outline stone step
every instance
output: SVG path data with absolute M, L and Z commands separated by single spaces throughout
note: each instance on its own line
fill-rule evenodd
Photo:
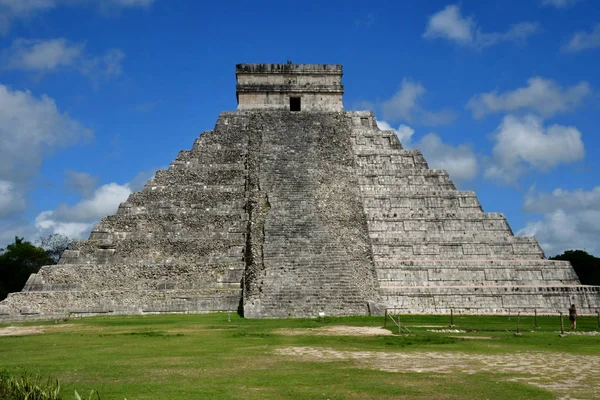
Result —
M 431 177 L 441 179 L 449 178 L 447 171 L 439 169 L 427 168 L 427 169 L 408 166 L 401 168 L 395 169 L 373 168 L 358 168 L 357 173 L 359 177 L 359 181 L 365 178 L 378 178 L 382 180 L 400 178 L 409 178 L 418 179 Z
M 512 232 L 504 220 L 495 220 L 491 219 L 478 221 L 450 220 L 438 221 L 429 221 L 405 219 L 407 220 L 397 222 L 383 221 L 369 221 L 368 224 L 371 238 L 414 238 L 428 237 L 434 235 L 464 237 L 470 237 L 482 235 L 483 237 L 508 234 L 512 236 Z
M 221 289 L 209 288 L 200 289 L 152 290 L 116 290 L 82 291 L 26 292 L 11 293 L 0 305 L 0 316 L 2 320 L 15 322 L 39 319 L 54 319 L 81 316 L 104 315 L 121 315 L 167 313 L 205 313 L 219 311 L 236 311 L 239 305 L 241 296 L 241 289 L 225 288 Z
M 150 216 L 146 215 L 121 215 L 104 218 L 100 224 L 95 227 L 90 236 L 89 240 L 117 240 L 117 238 L 135 237 L 147 237 L 151 235 L 163 235 L 168 238 L 185 237 L 193 236 L 200 237 L 224 236 L 235 233 L 246 233 L 247 221 L 243 219 L 244 215 L 198 215 L 192 214 L 177 215 L 171 214 Z
M 203 187 L 199 188 L 191 186 L 186 186 L 180 187 L 174 186 L 170 187 L 162 186 L 153 190 L 147 187 L 141 192 L 132 193 L 127 200 L 122 204 L 122 208 L 141 206 L 151 210 L 159 209 L 163 207 L 168 209 L 196 206 L 207 208 L 219 207 L 220 204 L 238 201 L 245 198 L 245 188 L 242 186 L 223 186 Z
M 169 170 L 164 170 L 158 171 L 152 181 L 145 186 L 151 190 L 153 187 L 183 185 L 191 186 L 199 189 L 205 186 L 245 186 L 245 171 L 232 169 L 224 170 L 219 170 L 211 168 L 203 168 L 203 166 L 193 165 L 188 164 L 183 166 L 171 166 Z
M 205 239 L 193 237 L 181 238 L 148 237 L 143 239 L 139 238 L 128 238 L 108 243 L 101 241 L 85 241 L 75 243 L 65 262 L 71 263 L 75 259 L 75 263 L 95 263 L 102 264 L 113 263 L 118 264 L 134 260 L 142 264 L 152 264 L 165 262 L 191 264 L 202 264 L 216 259 L 227 258 L 242 258 L 245 244 L 245 234 L 229 234 L 229 237 L 218 239 Z
M 549 260 L 545 259 L 541 260 L 505 259 L 502 260 L 492 259 L 467 259 L 463 260 L 457 259 L 439 259 L 419 260 L 415 260 L 401 260 L 391 263 L 380 263 L 376 266 L 378 270 L 395 269 L 412 269 L 435 268 L 443 267 L 472 268 L 483 267 L 487 269 L 496 268 L 521 268 L 525 269 L 534 268 L 564 268 L 568 269 L 572 267 L 569 261 Z
M 492 220 L 490 221 L 500 220 L 505 221 L 505 217 L 502 213 L 465 210 L 461 208 L 453 210 L 441 210 L 437 209 L 429 210 L 414 210 L 403 208 L 393 213 L 386 210 L 379 210 L 372 208 L 365 209 L 369 216 L 368 223 L 383 222 L 393 222 L 409 220 L 414 221 L 444 221 L 448 220 L 455 221 L 478 221 Z
M 472 265 L 468 267 L 463 266 L 456 268 L 439 268 L 383 269 L 377 268 L 378 279 L 381 286 L 397 285 L 402 286 L 425 286 L 470 285 L 493 285 L 502 284 L 525 285 L 540 284 L 549 285 L 572 284 L 580 284 L 577 276 L 571 268 L 554 269 L 549 265 L 545 267 L 521 267 L 513 266 L 509 268 L 486 268 L 482 266 Z
M 187 202 L 176 202 L 175 204 L 161 201 L 143 205 L 134 205 L 128 202 L 121 203 L 116 215 L 120 216 L 127 215 L 142 215 L 161 216 L 194 214 L 198 216 L 205 216 L 209 217 L 216 216 L 225 216 L 230 215 L 234 218 L 241 215 L 243 219 L 246 218 L 245 213 L 246 199 L 240 196 L 236 198 L 221 202 L 215 200 L 212 204 Z
M 576 304 L 579 313 L 596 313 L 597 300 L 600 295 L 600 286 L 566 285 L 549 286 L 545 285 L 518 286 L 510 285 L 470 286 L 456 285 L 452 286 L 385 286 L 380 289 L 382 300 L 387 307 L 395 308 L 396 312 L 403 313 L 449 314 L 451 309 L 456 313 L 475 314 L 503 314 L 510 313 L 514 315 L 518 312 L 525 313 L 551 314 L 556 316 L 560 312 L 566 312 L 570 304 Z
M 193 265 L 171 264 L 106 264 L 100 265 L 78 264 L 62 264 L 42 267 L 39 272 L 30 276 L 25 286 L 25 291 L 55 290 L 103 290 L 129 288 L 139 290 L 160 289 L 169 288 L 164 285 L 176 284 L 179 286 L 189 284 L 199 285 L 240 284 L 245 267 L 244 262 L 238 261 L 237 263 L 229 262 Z M 62 289 L 58 287 L 54 288 L 44 285 L 69 285 L 73 284 L 77 286 L 70 289 L 66 286 Z

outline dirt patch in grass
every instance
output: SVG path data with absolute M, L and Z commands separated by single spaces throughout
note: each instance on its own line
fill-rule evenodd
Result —
M 358 326 L 328 326 L 324 327 L 318 328 L 294 329 L 276 329 L 273 333 L 290 336 L 312 335 L 329 336 L 369 336 L 392 335 L 392 332 L 386 329 L 378 327 Z
M 305 347 L 285 347 L 274 351 L 279 355 L 293 357 L 302 361 L 353 361 L 357 366 L 391 372 L 443 373 L 464 373 L 471 374 L 479 372 L 505 374 L 515 376 L 506 379 L 535 385 L 552 391 L 565 398 L 600 398 L 600 383 L 597 378 L 600 374 L 600 356 L 579 355 L 551 352 L 525 352 L 510 354 L 485 355 L 454 352 L 410 352 L 340 351 L 329 348 Z
M 29 326 L 11 326 L 3 328 L 0 328 L 0 336 L 22 336 L 40 334 L 46 333 L 71 326 L 71 324 L 63 324 L 59 325 L 51 325 Z

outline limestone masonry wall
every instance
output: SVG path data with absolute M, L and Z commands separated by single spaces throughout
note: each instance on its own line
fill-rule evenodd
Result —
M 140 192 L 131 194 L 114 215 L 103 218 L 88 238 L 64 252 L 57 266 L 46 266 L 31 276 L 22 292 L 10 294 L 0 305 L 0 322 L 96 315 L 155 313 L 197 313 L 238 310 L 249 318 L 308 317 L 324 312 L 328 315 L 361 315 L 381 313 L 386 307 L 414 313 L 438 313 L 442 312 L 487 313 L 525 312 L 554 313 L 575 303 L 582 314 L 600 309 L 600 286 L 582 286 L 569 262 L 547 260 L 534 237 L 515 237 L 503 214 L 484 212 L 474 192 L 457 190 L 447 172 L 430 168 L 420 151 L 404 149 L 393 131 L 379 131 L 373 113 L 342 111 L 341 65 L 241 64 L 237 66 L 239 111 L 221 113 L 213 130 L 201 133 L 190 150 L 180 152 L 168 169 L 157 173 Z M 301 111 L 291 111 L 290 97 L 301 96 Z
M 0 320 L 25 320 L 73 315 L 124 314 L 168 312 L 201 312 L 235 310 L 240 306 L 242 280 L 245 268 L 244 255 L 247 221 L 245 183 L 246 179 L 245 160 L 247 142 L 241 128 L 248 117 L 224 113 L 219 119 L 214 131 L 204 132 L 195 142 L 191 151 L 182 151 L 167 171 L 160 171 L 147 183 L 142 191 L 131 195 L 120 207 L 115 215 L 106 217 L 95 227 L 88 240 L 76 244 L 72 250 L 64 251 L 58 266 L 47 266 L 31 276 L 22 292 L 10 294 L 0 305 Z
M 249 148 L 249 176 L 254 177 L 253 188 L 261 193 L 256 197 L 268 199 L 259 222 L 262 243 L 252 241 L 252 246 L 261 247 L 255 254 L 260 258 L 260 277 L 249 288 L 244 299 L 244 316 L 251 317 L 317 316 L 320 311 L 330 315 L 363 315 L 368 313 L 367 302 L 379 299 L 366 222 L 361 200 L 351 142 L 343 113 L 307 113 L 269 112 L 265 113 L 253 113 L 247 128 L 251 144 Z
M 301 111 L 343 111 L 342 103 L 343 87 L 341 82 L 342 74 L 342 65 L 305 64 L 238 64 L 236 67 L 238 110 L 291 110 L 290 97 L 300 98 Z
M 395 132 L 378 130 L 373 114 L 369 112 L 347 113 L 357 162 L 360 186 L 368 222 L 369 232 L 382 301 L 388 307 L 398 308 L 404 312 L 431 313 L 447 312 L 450 308 L 473 313 L 493 313 L 526 310 L 550 313 L 565 309 L 573 302 L 584 312 L 594 312 L 600 305 L 600 287 L 586 287 L 581 285 L 570 263 L 546 259 L 534 237 L 515 237 L 504 216 L 499 213 L 484 213 L 474 193 L 456 190 L 446 171 L 430 169 L 419 150 L 403 150 Z

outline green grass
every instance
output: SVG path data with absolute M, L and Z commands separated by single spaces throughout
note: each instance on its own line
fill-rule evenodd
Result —
M 600 360 L 600 336 L 575 336 L 559 337 L 560 323 L 558 317 L 538 317 L 539 328 L 534 329 L 533 317 L 520 317 L 521 336 L 515 336 L 516 318 L 498 317 L 454 316 L 455 328 L 469 333 L 442 333 L 429 330 L 447 328 L 450 321 L 448 316 L 403 316 L 402 321 L 412 332 L 407 335 L 379 336 L 318 336 L 307 333 L 295 336 L 281 335 L 276 330 L 317 328 L 338 325 L 382 327 L 383 317 L 326 318 L 324 322 L 312 319 L 252 320 L 232 316 L 232 322 L 227 322 L 227 314 L 205 315 L 169 315 L 93 318 L 46 324 L 46 333 L 26 336 L 0 336 L 0 368 L 7 368 L 12 374 L 31 373 L 59 379 L 63 398 L 72 398 L 75 390 L 82 394 L 98 389 L 102 399 L 291 399 L 505 399 L 513 398 L 551 399 L 575 392 L 577 398 L 600 398 L 600 391 L 594 371 Z M 576 389 L 550 387 L 543 384 L 569 380 L 570 368 L 584 368 L 588 363 L 590 372 Z M 291 347 L 338 352 L 339 357 L 312 358 L 280 354 L 276 351 Z M 532 364 L 520 369 L 510 368 L 512 361 L 527 360 L 530 355 L 540 360 L 556 360 L 556 365 L 567 369 L 535 370 L 549 365 Z M 578 319 L 578 331 L 597 331 L 596 317 Z M 434 366 L 446 363 L 450 366 L 443 372 L 419 371 L 415 365 Z M 479 340 L 456 337 L 462 336 L 486 338 Z

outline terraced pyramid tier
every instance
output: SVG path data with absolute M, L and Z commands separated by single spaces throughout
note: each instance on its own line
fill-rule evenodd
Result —
M 405 150 L 393 132 L 379 130 L 372 112 L 249 110 L 221 113 L 214 130 L 202 133 L 190 151 L 182 151 L 167 170 L 158 172 L 140 192 L 132 194 L 115 215 L 104 218 L 87 239 L 64 253 L 58 266 L 46 266 L 30 278 L 22 292 L 12 294 L 0 304 L 0 321 L 8 321 L 83 315 L 155 313 L 195 313 L 236 310 L 251 318 L 329 315 L 364 315 L 392 307 L 406 312 L 425 313 L 447 312 L 484 313 L 529 312 L 554 313 L 575 303 L 583 314 L 600 309 L 600 287 L 581 286 L 569 262 L 547 261 L 535 238 L 515 236 L 501 213 L 484 213 L 474 192 L 458 191 L 445 171 L 430 169 L 419 150 Z

